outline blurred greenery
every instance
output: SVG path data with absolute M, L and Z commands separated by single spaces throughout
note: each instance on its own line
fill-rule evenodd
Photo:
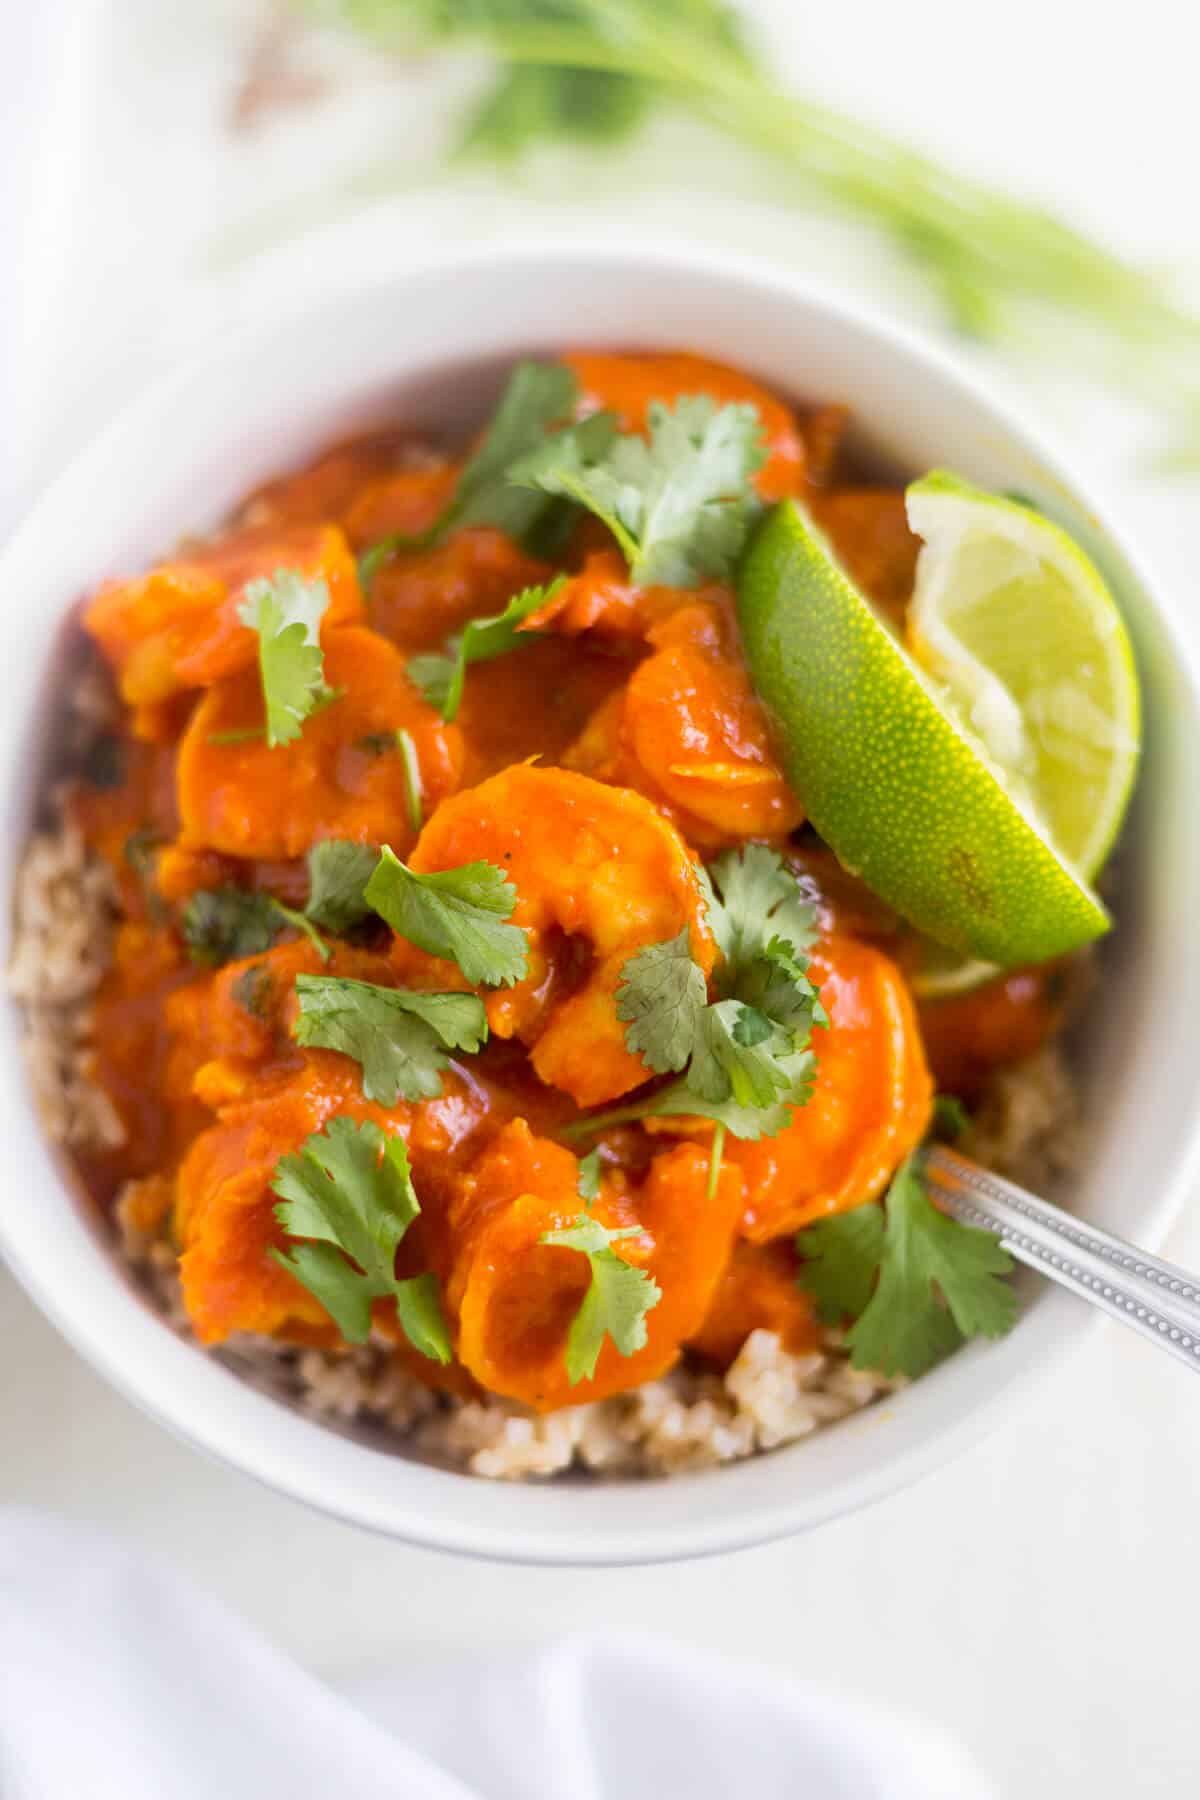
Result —
M 1163 425 L 1157 460 L 1177 468 L 1200 469 L 1200 319 L 1178 301 L 1160 275 L 1127 262 L 1050 212 L 947 168 L 885 132 L 779 89 L 734 9 L 717 0 L 296 0 L 308 17 L 347 28 L 385 50 L 482 48 L 496 60 L 494 79 L 462 118 L 453 155 L 509 163 L 551 141 L 600 146 L 632 138 L 660 108 L 677 107 L 783 167 L 799 198 L 818 199 L 881 233 L 929 285 L 956 331 L 990 344 L 1038 337 L 1060 365 L 1076 373 L 1097 373 L 1115 392 L 1151 407 Z

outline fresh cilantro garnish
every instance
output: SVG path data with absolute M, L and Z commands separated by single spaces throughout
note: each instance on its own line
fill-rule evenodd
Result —
M 708 395 L 683 396 L 671 406 L 655 401 L 648 409 L 649 438 L 621 434 L 599 449 L 576 433 L 552 437 L 509 470 L 511 482 L 568 498 L 599 516 L 615 536 L 637 583 L 692 588 L 710 579 L 730 580 L 752 523 L 760 508 L 750 480 L 765 459 L 760 415 L 751 404 L 731 404 L 718 408 Z
M 588 1210 L 599 1195 L 601 1182 L 601 1161 L 599 1149 L 595 1149 L 579 1160 L 577 1185 L 579 1194 Z
M 566 577 L 561 575 L 548 585 L 527 587 L 511 598 L 500 614 L 470 621 L 460 635 L 450 638 L 443 651 L 415 656 L 408 661 L 407 673 L 429 704 L 439 710 L 447 722 L 455 720 L 460 704 L 468 665 L 491 660 L 538 641 L 536 633 L 521 633 L 519 625 L 548 602 L 564 584 Z
M 270 578 L 248 582 L 238 612 L 242 622 L 259 636 L 258 662 L 266 711 L 265 734 L 269 748 L 286 744 L 299 737 L 303 723 L 313 712 L 338 696 L 325 683 L 319 625 L 331 598 L 324 578 L 309 580 L 292 570 L 280 569 Z
M 331 839 L 319 842 L 309 851 L 308 864 L 310 887 L 306 915 L 315 924 L 335 934 L 343 934 L 361 922 L 372 911 L 365 898 L 365 888 L 379 860 L 378 849 L 347 840 Z
M 803 956 L 814 935 L 814 914 L 777 852 L 755 846 L 719 857 L 703 883 L 710 924 L 722 955 L 714 977 L 715 999 L 691 953 L 687 929 L 670 941 L 649 946 L 624 965 L 616 1010 L 626 1025 L 626 1044 L 654 1073 L 685 1072 L 648 1097 L 567 1128 L 574 1136 L 625 1119 L 693 1113 L 713 1119 L 719 1127 L 712 1178 L 715 1183 L 722 1129 L 742 1139 L 776 1134 L 790 1123 L 792 1109 L 808 1100 L 816 1062 L 808 1046 L 813 1025 L 828 1023 Z
M 717 859 L 703 880 L 709 925 L 727 966 L 740 970 L 775 944 L 774 961 L 786 947 L 794 959 L 801 959 L 817 937 L 815 909 L 803 892 L 796 878 L 775 851 L 752 843 L 739 852 L 726 852 Z
M 814 1296 L 818 1318 L 826 1325 L 838 1325 L 847 1318 L 857 1319 L 865 1309 L 871 1297 L 882 1254 L 885 1231 L 884 1209 L 879 1202 L 872 1202 L 802 1228 L 795 1240 L 801 1264 L 797 1278 L 800 1285 Z
M 385 1106 L 439 1096 L 448 1050 L 478 1051 L 488 1035 L 482 1000 L 473 994 L 421 992 L 387 988 L 358 980 L 300 974 L 295 985 L 300 1007 L 294 1034 L 301 1045 L 332 1049 L 352 1057 L 361 1064 L 364 1096 Z
M 385 846 L 365 891 L 368 903 L 396 933 L 430 954 L 455 962 L 470 984 L 510 985 L 525 975 L 527 964 L 526 935 L 522 929 L 507 923 L 516 905 L 517 891 L 500 868 L 483 860 L 441 872 L 423 874 L 412 871 Z
M 208 966 L 219 966 L 269 950 L 281 930 L 289 925 L 307 936 L 324 961 L 332 954 L 307 916 L 266 894 L 226 886 L 195 892 L 186 902 L 181 917 L 181 931 L 193 961 Z
M 273 1256 L 322 1303 L 348 1342 L 364 1344 L 370 1334 L 372 1300 L 393 1297 L 400 1326 L 413 1347 L 433 1361 L 449 1363 L 451 1348 L 435 1275 L 427 1274 L 401 1280 L 395 1276 L 396 1250 L 420 1208 L 412 1182 L 405 1144 L 369 1121 L 358 1124 L 340 1115 L 331 1119 L 323 1132 L 311 1134 L 299 1151 L 283 1157 L 276 1165 L 271 1187 L 281 1200 L 274 1210 L 277 1220 L 296 1243 L 287 1252 L 272 1250 Z
M 572 1385 L 593 1376 L 605 1336 L 609 1336 L 620 1354 L 628 1357 L 644 1347 L 647 1340 L 646 1314 L 661 1300 L 661 1289 L 646 1272 L 627 1263 L 610 1248 L 614 1242 L 643 1235 L 639 1225 L 610 1230 L 585 1213 L 579 1215 L 571 1227 L 542 1233 L 539 1243 L 572 1249 L 588 1257 L 591 1278 L 585 1297 L 568 1331 L 565 1357 L 568 1377 Z
M 263 1020 L 267 1015 L 273 984 L 270 972 L 264 964 L 253 964 L 241 973 L 233 985 L 233 999 L 252 1016 Z
M 403 728 L 396 731 L 396 745 L 402 759 L 407 811 L 410 827 L 414 833 L 420 833 L 424 823 L 423 794 L 418 757 L 414 740 L 410 732 Z
M 325 962 L 332 955 L 317 927 L 340 936 L 372 913 L 364 892 L 380 858 L 378 850 L 346 840 L 322 840 L 311 849 L 308 856 L 310 891 L 307 905 L 301 912 L 264 893 L 248 891 L 231 886 L 195 892 L 186 903 L 181 918 L 182 933 L 194 961 L 213 967 L 267 950 L 287 925 L 306 935 Z
M 181 918 L 181 930 L 192 960 L 203 965 L 214 966 L 256 955 L 270 948 L 283 923 L 274 903 L 268 895 L 227 886 L 215 889 L 197 891 L 186 901 Z
M 685 925 L 675 938 L 649 946 L 623 967 L 623 985 L 618 991 L 618 1015 L 626 1024 L 625 1040 L 628 1048 L 656 1072 L 678 1071 L 687 1064 L 699 1037 L 701 1020 L 708 1006 L 708 984 L 704 973 L 691 954 L 689 930 Z
M 154 924 L 161 924 L 166 916 L 166 906 L 156 884 L 156 853 L 164 841 L 160 834 L 152 828 L 144 826 L 131 833 L 125 840 L 122 847 L 123 858 L 140 885 L 149 917 Z
M 370 548 L 360 561 L 360 579 L 367 590 L 380 566 L 396 552 L 429 547 L 455 528 L 471 525 L 487 525 L 503 530 L 517 540 L 528 542 L 556 506 L 548 495 L 515 488 L 508 481 L 509 466 L 539 445 L 551 428 L 569 421 L 577 400 L 577 383 L 571 371 L 563 364 L 523 361 L 513 369 L 481 445 L 463 467 L 452 498 L 435 521 L 421 533 L 393 533 Z M 586 441 L 595 441 L 597 434 L 594 428 Z
M 854 1366 L 890 1375 L 920 1376 L 968 1336 L 1001 1337 L 1013 1326 L 1017 1311 L 1016 1294 L 1004 1280 L 1013 1267 L 1009 1253 L 992 1233 L 961 1224 L 935 1209 L 921 1180 L 919 1153 L 903 1162 L 894 1177 L 883 1205 L 876 1203 L 803 1229 L 795 1240 L 801 1263 L 798 1281 L 816 1295 L 821 1318 L 852 1317 L 855 1321 L 847 1335 Z
M 932 1133 L 941 1142 L 953 1144 L 962 1139 L 970 1129 L 970 1115 L 962 1100 L 953 1094 L 940 1093 L 935 1096 L 933 1106 Z

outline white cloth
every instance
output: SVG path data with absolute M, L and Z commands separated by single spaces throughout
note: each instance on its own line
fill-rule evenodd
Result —
M 984 1800 L 978 1777 L 951 1740 L 928 1725 L 759 1668 L 646 1637 L 579 1635 L 539 1650 L 458 1659 L 439 1654 L 371 1678 L 342 1696 L 280 1655 L 251 1629 L 171 1571 L 101 1534 L 44 1515 L 0 1512 L 0 1792 L 6 1800 L 321 1800 L 672 1800 L 730 1800 Z M 805 1630 L 803 1596 L 780 1594 L 800 1633 Z

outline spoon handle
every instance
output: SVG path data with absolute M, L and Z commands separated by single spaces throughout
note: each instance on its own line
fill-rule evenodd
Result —
M 1200 1280 L 1075 1216 L 940 1145 L 921 1153 L 932 1198 L 958 1221 L 996 1233 L 1014 1257 L 1077 1294 L 1200 1371 Z

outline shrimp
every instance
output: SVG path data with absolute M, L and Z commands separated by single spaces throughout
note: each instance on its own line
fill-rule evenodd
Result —
M 604 704 L 567 755 L 567 765 L 641 791 L 671 813 L 689 841 L 707 850 L 748 838 L 783 838 L 800 824 L 803 814 L 773 755 L 764 715 L 733 643 L 733 623 L 726 609 L 711 602 L 697 602 L 671 614 L 647 634 L 655 652 L 637 667 L 623 692 Z
M 532 1046 L 532 1065 L 541 1080 L 568 1093 L 583 1108 L 620 1096 L 645 1081 L 650 1072 L 626 1045 L 615 997 L 625 963 L 640 949 L 688 931 L 693 955 L 707 975 L 715 955 L 691 853 L 673 826 L 643 797 L 564 770 L 517 765 L 444 802 L 422 832 L 410 859 L 413 870 L 429 873 L 484 859 L 504 869 L 518 892 L 512 921 L 528 933 L 528 972 L 513 988 L 491 992 L 486 1001 L 490 1028 L 498 1037 L 518 1037 Z
M 341 837 L 365 843 L 389 842 L 401 852 L 413 839 L 404 762 L 397 747 L 397 729 L 407 729 L 414 744 L 424 802 L 430 807 L 457 785 L 462 756 L 461 733 L 444 723 L 407 679 L 403 657 L 386 638 L 362 626 L 331 632 L 325 642 L 325 678 L 338 697 L 310 717 L 294 742 L 272 748 L 252 730 L 261 725 L 263 704 L 258 670 L 250 669 L 210 689 L 196 709 L 180 748 L 177 776 L 182 848 L 264 860 L 297 858 L 323 837 Z
M 572 1226 L 581 1210 L 578 1160 L 560 1144 L 534 1136 L 523 1118 L 507 1125 L 459 1183 L 447 1206 L 452 1258 L 445 1289 L 448 1308 L 457 1325 L 457 1356 L 481 1385 L 543 1411 L 620 1392 L 663 1373 L 677 1360 L 683 1341 L 701 1326 L 731 1253 L 741 1206 L 741 1178 L 730 1165 L 723 1168 L 714 1195 L 707 1197 L 708 1157 L 697 1145 L 681 1145 L 655 1159 L 642 1185 L 633 1189 L 622 1173 L 606 1174 L 590 1216 L 609 1230 L 639 1226 L 642 1234 L 613 1244 L 614 1253 L 657 1280 L 662 1297 L 646 1315 L 647 1343 L 627 1358 L 606 1338 L 593 1376 L 572 1387 L 564 1363 L 567 1332 L 588 1288 L 589 1264 L 576 1250 L 541 1244 L 543 1233 Z
M 813 1033 L 818 1072 L 812 1098 L 794 1111 L 791 1124 L 776 1137 L 727 1142 L 725 1153 L 741 1170 L 747 1187 L 743 1234 L 756 1243 L 782 1236 L 820 1217 L 849 1210 L 877 1196 L 900 1162 L 919 1142 L 927 1126 L 933 1091 L 911 997 L 898 967 L 878 949 L 846 937 L 824 939 L 811 953 L 810 968 L 831 1022 Z
M 302 525 L 239 530 L 176 561 L 161 564 L 139 579 L 106 583 L 88 604 L 83 621 L 118 678 L 122 698 L 135 710 L 135 731 L 141 716 L 179 693 L 225 679 L 253 665 L 257 656 L 257 636 L 242 622 L 239 609 L 248 583 L 286 568 L 326 583 L 330 601 L 322 621 L 322 631 L 363 618 L 364 609 L 353 559 L 342 532 L 334 527 Z
M 817 1349 L 821 1336 L 810 1295 L 797 1284 L 798 1259 L 788 1239 L 753 1245 L 739 1240 L 701 1325 L 688 1340 L 688 1349 L 723 1369 L 733 1362 L 751 1333 L 760 1329 L 773 1332 L 786 1352 L 795 1356 Z
M 447 1178 L 456 1153 L 482 1119 L 487 1101 L 463 1073 L 448 1070 L 441 1098 L 385 1109 L 363 1098 L 360 1073 L 349 1058 L 330 1051 L 306 1051 L 290 1075 L 248 1099 L 221 1107 L 216 1123 L 198 1135 L 183 1162 L 177 1179 L 174 1222 L 182 1253 L 180 1263 L 184 1302 L 198 1339 L 210 1345 L 238 1331 L 281 1333 L 299 1341 L 335 1345 L 339 1335 L 324 1307 L 272 1254 L 288 1242 L 274 1211 L 278 1200 L 272 1186 L 279 1158 L 297 1150 L 335 1115 L 376 1123 L 386 1135 L 404 1138 L 421 1194 Z M 423 1213 L 401 1247 L 419 1268 L 429 1263 L 431 1231 Z

